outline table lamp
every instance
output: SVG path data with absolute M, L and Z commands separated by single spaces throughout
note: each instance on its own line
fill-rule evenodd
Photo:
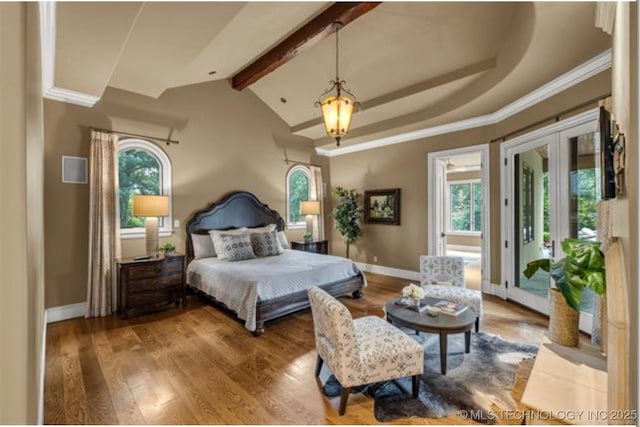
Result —
M 169 200 L 168 196 L 154 195 L 133 195 L 133 215 L 139 217 L 145 217 L 146 256 L 156 257 L 158 253 L 158 217 L 169 215 Z
M 300 210 L 301 214 L 306 215 L 306 229 L 307 233 L 311 234 L 313 240 L 317 236 L 313 236 L 313 216 L 320 214 L 320 201 L 314 200 L 310 200 L 308 201 L 302 201 L 300 204 Z

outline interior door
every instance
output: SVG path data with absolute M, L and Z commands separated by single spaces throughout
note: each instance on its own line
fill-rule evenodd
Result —
M 445 202 L 446 169 L 446 165 L 443 159 L 435 159 L 434 163 L 435 169 L 435 218 L 435 231 L 436 235 L 435 256 L 446 256 L 446 242 L 445 213 L 446 201 Z

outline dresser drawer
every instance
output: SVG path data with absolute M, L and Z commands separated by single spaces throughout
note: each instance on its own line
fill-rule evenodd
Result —
M 151 290 L 162 289 L 168 286 L 177 286 L 181 285 L 183 280 L 182 271 L 173 272 L 165 273 L 162 275 L 145 278 L 129 279 L 129 292 L 137 292 Z
M 162 262 L 158 262 L 150 264 L 146 263 L 137 265 L 130 265 L 126 267 L 128 271 L 129 279 L 131 280 L 152 278 L 175 273 L 182 274 L 182 259 L 179 258 L 174 259 L 167 259 Z
M 173 287 L 171 288 L 167 288 L 160 291 L 145 292 L 128 295 L 127 308 L 146 307 L 170 303 L 180 297 L 181 291 L 180 287 Z

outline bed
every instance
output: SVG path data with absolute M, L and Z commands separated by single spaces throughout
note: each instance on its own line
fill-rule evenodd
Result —
M 281 216 L 249 192 L 239 191 L 228 194 L 218 201 L 195 213 L 187 223 L 187 283 L 192 291 L 217 305 L 233 312 L 256 337 L 264 333 L 265 322 L 308 308 L 307 288 L 318 286 L 334 296 L 350 295 L 354 298 L 359 298 L 365 285 L 364 276 L 353 262 L 346 258 L 315 254 L 287 249 L 281 255 L 234 262 L 208 258 L 195 259 L 191 234 L 206 234 L 211 230 L 226 230 L 243 227 L 253 228 L 275 223 L 277 231 L 283 231 L 285 223 Z

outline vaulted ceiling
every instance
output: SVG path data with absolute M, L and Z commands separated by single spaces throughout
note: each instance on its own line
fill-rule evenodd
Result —
M 362 109 L 354 116 L 351 133 L 344 142 L 347 146 L 399 132 L 404 132 L 494 112 L 609 48 L 609 36 L 594 27 L 595 3 L 491 3 L 387 2 L 350 23 L 340 32 L 341 76 L 362 103 Z M 109 86 L 158 98 L 166 89 L 214 80 L 228 79 L 332 4 L 320 2 L 57 2 L 55 45 L 55 86 L 99 97 Z M 293 133 L 314 139 L 317 146 L 331 147 L 332 141 L 324 136 L 319 112 L 313 104 L 334 76 L 335 39 L 328 36 L 246 89 L 251 90 L 289 125 Z

